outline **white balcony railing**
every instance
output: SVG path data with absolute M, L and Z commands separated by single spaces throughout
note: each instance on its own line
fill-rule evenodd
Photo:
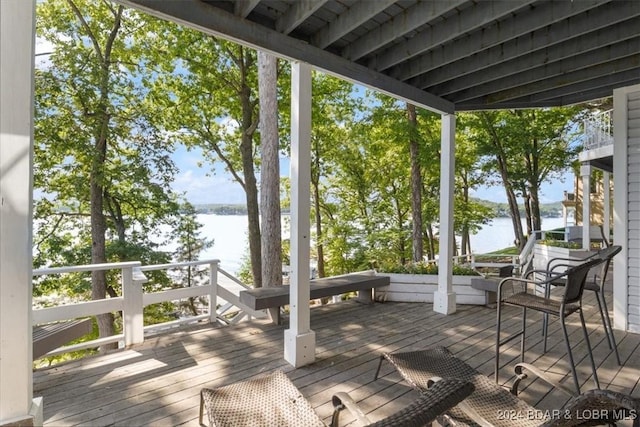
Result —
M 63 347 L 50 352 L 45 356 L 51 356 L 67 352 L 87 349 L 110 343 L 117 342 L 125 346 L 142 343 L 146 334 L 177 325 L 205 320 L 211 322 L 234 323 L 245 317 L 264 317 L 265 313 L 251 309 L 240 302 L 237 294 L 228 288 L 244 289 L 248 287 L 230 274 L 220 268 L 218 259 L 147 266 L 142 266 L 140 261 L 40 269 L 33 271 L 34 276 L 54 275 L 84 272 L 120 270 L 122 289 L 122 296 L 97 300 L 86 301 L 43 308 L 33 308 L 32 313 L 33 325 L 62 321 L 114 312 L 122 312 L 123 324 L 123 333 Z M 167 270 L 187 266 L 202 266 L 208 270 L 208 279 L 206 284 L 195 286 L 164 290 L 145 294 L 142 286 L 147 280 L 144 272 L 159 270 Z M 207 296 L 207 313 L 158 324 L 144 326 L 143 308 L 152 304 L 202 296 Z M 227 303 L 217 308 L 218 296 Z M 227 278 L 223 285 L 219 279 L 220 274 Z
M 613 144 L 613 120 L 612 116 L 613 110 L 608 110 L 593 115 L 584 120 L 584 133 L 585 137 L 584 146 L 585 150 L 591 150 L 606 146 Z

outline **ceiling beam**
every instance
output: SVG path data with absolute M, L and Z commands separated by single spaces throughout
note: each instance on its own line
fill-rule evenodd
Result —
M 612 44 L 605 44 L 603 48 L 585 51 L 575 50 L 573 55 L 565 55 L 558 59 L 545 61 L 544 57 L 537 62 L 530 62 L 526 57 L 490 68 L 472 76 L 462 77 L 459 86 L 457 80 L 450 85 L 440 85 L 441 91 L 438 87 L 430 88 L 430 92 L 441 96 L 450 95 L 460 102 L 499 91 L 521 86 L 535 81 L 546 80 L 569 73 L 636 54 L 640 45 L 640 36 L 635 29 L 635 37 Z M 539 55 L 530 55 L 534 58 Z M 575 47 L 571 43 L 569 47 Z M 567 53 L 572 52 L 568 48 Z
M 593 1 L 558 2 L 554 1 L 542 4 L 512 18 L 506 19 L 479 32 L 472 33 L 466 36 L 464 40 L 457 40 L 453 49 L 450 45 L 439 46 L 423 55 L 389 71 L 387 74 L 400 80 L 404 81 L 443 66 L 484 51 L 490 47 L 497 46 L 497 52 L 501 52 L 501 46 L 510 46 L 523 51 L 522 47 L 515 43 L 507 44 L 512 40 L 524 37 L 529 33 L 537 30 L 535 39 L 530 41 L 537 45 L 554 43 L 572 34 L 574 28 L 563 21 L 609 2 L 611 0 L 597 0 Z M 594 30 L 581 26 L 572 36 L 580 34 L 580 30 L 585 32 Z M 553 28 L 553 31 L 545 32 L 546 27 Z M 617 7 L 614 13 L 620 14 L 620 8 Z M 426 81 L 424 87 L 431 85 Z M 446 25 L 441 31 L 447 31 Z M 511 52 L 512 55 L 519 52 Z
M 588 39 L 579 37 L 600 29 L 602 34 L 596 34 L 594 42 L 604 41 L 619 32 L 619 25 L 609 26 L 640 15 L 638 10 L 629 10 L 619 7 L 613 2 L 594 10 L 589 10 L 574 16 L 568 16 L 566 20 L 549 25 L 499 44 L 494 44 L 500 32 L 493 30 L 483 31 L 481 35 L 470 36 L 455 49 L 440 47 L 428 53 L 408 66 L 430 70 L 407 82 L 422 89 L 453 80 L 489 67 L 521 57 L 531 55 L 535 52 L 542 51 L 554 56 L 561 55 L 564 47 L 555 48 L 559 42 L 580 44 Z M 448 67 L 435 68 L 437 61 L 447 64 L 455 62 L 453 69 Z M 622 31 L 637 33 L 636 29 L 624 22 Z M 416 72 L 402 74 L 391 73 L 391 75 L 405 81 L 405 76 Z M 483 46 L 494 46 L 484 50 Z M 538 64 L 547 61 L 539 59 Z
M 627 69 L 620 72 L 608 74 L 604 74 L 599 77 L 592 78 L 584 80 L 572 85 L 563 86 L 558 89 L 554 89 L 545 91 L 540 91 L 528 97 L 534 102 L 542 101 L 553 98 L 572 96 L 577 93 L 584 93 L 599 88 L 604 87 L 608 88 L 613 87 L 619 87 L 628 81 L 637 80 L 639 71 L 640 61 L 640 55 L 637 55 L 635 62 L 636 66 Z
M 624 81 L 608 86 L 593 88 L 578 92 L 556 97 L 543 100 L 534 101 L 531 96 L 527 96 L 520 98 L 503 102 L 489 104 L 485 96 L 483 97 L 461 103 L 456 104 L 456 111 L 476 111 L 481 110 L 537 108 L 572 105 L 591 101 L 604 98 L 611 97 L 615 88 L 629 86 L 637 83 L 637 77 L 628 81 Z
M 525 96 L 530 96 L 547 91 L 549 87 L 557 89 L 567 86 L 574 86 L 578 83 L 602 77 L 611 76 L 626 71 L 631 71 L 638 79 L 638 70 L 640 67 L 640 52 L 633 55 L 605 63 L 586 68 L 582 68 L 576 71 L 566 73 L 555 77 L 547 78 L 542 77 L 543 80 L 536 81 L 506 90 L 495 92 L 486 97 L 489 103 L 500 102 Z
M 396 0 L 379 0 L 375 1 L 361 0 L 348 10 L 340 15 L 333 21 L 329 23 L 311 38 L 311 44 L 323 49 L 328 46 L 378 14 L 396 2 Z
M 276 21 L 275 26 L 276 31 L 284 34 L 288 34 L 296 28 L 317 10 L 322 7 L 327 0 L 299 0 L 292 3 L 291 7 Z
M 239 17 L 244 18 L 248 16 L 251 12 L 260 2 L 260 0 L 236 0 L 234 6 L 234 14 Z
M 468 2 L 465 0 L 450 0 L 445 2 L 420 2 L 396 16 L 391 20 L 377 28 L 369 32 L 359 39 L 351 43 L 342 50 L 342 57 L 355 61 L 403 36 L 430 21 Z
M 365 86 L 440 114 L 454 114 L 454 105 L 450 102 L 357 64 L 304 42 L 284 35 L 255 23 L 240 18 L 228 12 L 199 0 L 164 1 L 150 0 L 115 0 L 118 3 L 141 10 L 154 16 L 184 25 L 191 28 L 254 48 L 268 52 L 285 59 L 305 62 L 322 71 Z
M 412 57 L 419 55 L 429 50 L 463 35 L 468 32 L 472 32 L 500 20 L 503 16 L 512 14 L 521 9 L 529 6 L 530 1 L 524 0 L 497 1 L 490 1 L 480 2 L 469 8 L 463 10 L 453 17 L 442 21 L 426 29 L 415 36 L 398 45 L 393 46 L 382 53 L 371 58 L 369 62 L 369 67 L 380 71 L 385 70 Z M 526 15 L 533 12 L 528 8 L 522 15 Z M 513 19 L 507 21 L 513 22 Z

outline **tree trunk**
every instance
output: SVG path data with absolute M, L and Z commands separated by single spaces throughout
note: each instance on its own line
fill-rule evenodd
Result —
M 320 202 L 319 179 L 312 179 L 312 197 L 314 205 L 314 215 L 316 234 L 317 267 L 318 277 L 323 278 L 326 274 L 325 270 L 324 255 L 323 235 L 322 220 L 320 210 Z
M 504 184 L 506 193 L 514 231 L 515 237 L 514 245 L 521 251 L 524 247 L 526 241 L 524 237 L 519 209 L 516 196 L 511 185 L 506 182 Z
M 537 185 L 531 185 L 530 195 L 531 207 L 532 224 L 533 230 L 542 230 L 542 225 L 540 211 L 539 193 L 539 189 Z
M 92 240 L 91 253 L 91 264 L 103 264 L 107 262 L 105 237 L 106 229 L 106 223 L 103 212 L 103 201 L 102 170 L 106 149 L 106 142 L 105 138 L 99 138 L 96 144 L 97 155 L 93 162 L 92 167 L 90 190 L 91 205 L 90 209 L 91 235 Z M 102 270 L 98 271 L 92 271 L 92 300 L 98 300 L 105 299 L 107 294 L 107 284 L 106 271 Z M 96 316 L 100 337 L 107 337 L 115 334 L 114 321 L 114 317 L 112 313 L 106 313 Z M 117 348 L 117 344 L 107 344 L 100 347 L 101 352 L 112 348 Z
M 428 240 L 428 258 L 432 261 L 435 257 L 435 242 L 433 230 L 432 225 L 431 223 L 428 223 L 426 227 L 426 233 Z
M 471 251 L 470 236 L 468 220 L 464 219 L 463 218 L 463 222 L 461 232 L 461 247 L 460 249 L 461 255 L 470 255 Z M 462 197 L 465 208 L 468 212 L 469 202 L 469 184 L 468 175 L 466 170 L 462 172 L 462 189 L 463 193 Z
M 479 113 L 487 129 L 491 135 L 493 145 L 496 150 L 496 158 L 499 168 L 499 172 L 502 179 L 506 194 L 513 226 L 515 238 L 514 243 L 521 251 L 526 243 L 524 236 L 517 199 L 510 179 L 505 156 L 500 139 L 485 113 Z
M 260 214 L 259 210 L 257 182 L 255 175 L 253 152 L 253 135 L 255 128 L 253 105 L 251 98 L 251 89 L 247 81 L 248 71 L 244 62 L 240 62 L 240 68 L 242 89 L 239 92 L 242 111 L 242 121 L 241 125 L 242 133 L 240 147 L 241 162 L 244 176 L 244 187 L 246 195 L 246 199 L 248 220 L 248 235 L 251 269 L 255 288 L 262 287 L 261 233 L 260 228 Z
M 260 196 L 262 219 L 261 249 L 262 257 L 262 278 L 261 283 L 266 287 L 282 286 L 282 259 L 280 196 L 279 150 L 278 125 L 277 85 L 277 58 L 259 50 L 258 55 L 258 69 L 260 113 L 261 159 L 261 191 Z M 271 320 L 279 324 L 279 308 L 270 310 Z
M 91 250 L 91 263 L 96 264 L 102 264 L 107 262 L 106 251 L 106 231 L 107 227 L 104 212 L 105 187 L 104 170 L 107 158 L 107 147 L 110 123 L 109 102 L 109 87 L 111 59 L 111 50 L 120 28 L 122 14 L 124 9 L 121 5 L 117 9 L 113 26 L 102 53 L 97 38 L 86 25 L 77 6 L 71 1 L 67 1 L 87 30 L 89 37 L 92 41 L 96 55 L 101 60 L 100 87 L 100 96 L 96 108 L 94 154 L 91 164 L 90 185 L 90 216 L 92 245 Z M 92 300 L 106 299 L 108 286 L 106 272 L 107 271 L 92 271 Z M 115 335 L 114 316 L 111 312 L 96 316 L 100 338 Z M 117 342 L 100 346 L 100 351 L 117 348 Z
M 416 109 L 414 105 L 407 103 L 407 116 L 410 129 L 410 139 L 409 143 L 411 168 L 411 189 L 412 197 L 411 201 L 412 217 L 412 261 L 417 262 L 422 261 L 424 252 L 423 253 L 422 198 L 422 180 L 419 153 L 419 146 L 416 133 L 417 121 Z
M 524 196 L 525 220 L 526 225 L 527 229 L 527 235 L 531 236 L 532 232 L 539 229 L 532 226 L 533 222 L 532 220 L 531 201 L 531 195 L 529 191 L 524 187 L 521 192 Z
M 91 264 L 103 264 L 107 262 L 106 251 L 106 222 L 104 214 L 104 193 L 103 170 L 106 159 L 107 143 L 108 116 L 103 112 L 103 119 L 95 141 L 95 155 L 92 161 L 90 184 L 90 216 L 92 244 L 91 249 Z M 106 271 L 92 271 L 92 300 L 98 300 L 105 299 L 107 294 L 107 284 Z M 113 313 L 104 313 L 96 316 L 100 337 L 108 337 L 115 334 Z M 117 348 L 117 344 L 113 343 L 101 346 L 100 351 Z

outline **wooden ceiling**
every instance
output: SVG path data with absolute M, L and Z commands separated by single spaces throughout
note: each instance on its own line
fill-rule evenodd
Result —
M 272 53 L 284 58 L 306 62 L 321 70 L 373 88 L 438 112 L 490 109 L 543 107 L 572 104 L 611 96 L 614 88 L 640 83 L 640 0 L 511 0 L 499 1 L 477 0 L 207 0 L 117 0 L 122 3 L 174 21 Z

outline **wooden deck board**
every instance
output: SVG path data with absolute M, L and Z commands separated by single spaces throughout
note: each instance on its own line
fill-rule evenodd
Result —
M 317 337 L 317 361 L 311 366 L 294 369 L 283 360 L 283 327 L 259 320 L 228 327 L 201 325 L 183 328 L 150 338 L 143 345 L 34 372 L 34 396 L 43 396 L 45 425 L 129 425 L 197 425 L 199 389 L 235 382 L 278 369 L 284 370 L 327 423 L 331 415 L 331 396 L 338 391 L 349 392 L 373 420 L 378 420 L 406 405 L 417 395 L 387 363 L 383 364 L 379 380 L 373 380 L 380 353 L 390 351 L 403 351 L 442 345 L 486 375 L 493 375 L 495 332 L 495 309 L 478 306 L 459 306 L 457 314 L 446 316 L 432 312 L 432 304 L 390 303 L 367 305 L 343 303 L 312 308 L 312 327 Z M 586 316 L 599 376 L 603 387 L 640 395 L 640 335 L 615 331 L 623 367 L 618 366 L 608 346 L 593 297 L 585 294 Z M 542 355 L 541 318 L 533 313 L 529 319 L 526 359 L 547 371 L 556 373 L 568 386 L 573 386 L 558 322 L 551 322 L 549 332 L 549 351 Z M 552 391 L 540 380 L 523 384 L 522 398 L 540 409 L 552 409 L 568 399 L 560 393 Z M 578 321 L 576 316 L 568 326 L 581 381 L 585 389 L 592 387 L 591 372 Z M 501 357 L 501 382 L 510 382 L 513 365 L 519 360 L 519 340 L 506 347 Z M 507 310 L 504 327 L 512 331 L 519 326 L 519 310 Z M 344 421 L 351 419 L 345 414 Z

